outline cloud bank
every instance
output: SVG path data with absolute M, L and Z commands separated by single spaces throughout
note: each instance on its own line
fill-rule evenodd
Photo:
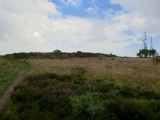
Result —
M 125 9 L 120 11 L 115 11 L 111 9 L 104 12 L 104 18 L 100 18 L 94 17 L 91 18 L 71 16 L 63 16 L 54 3 L 47 0 L 0 0 L 0 54 L 5 54 L 17 52 L 47 52 L 59 49 L 63 51 L 72 52 L 80 50 L 82 51 L 93 52 L 112 53 L 120 55 L 128 55 L 129 51 L 133 56 L 137 53 L 134 53 L 134 45 L 140 45 L 141 41 L 142 33 L 147 30 L 153 37 L 159 36 L 160 26 L 159 8 L 158 5 L 160 0 L 153 0 L 152 2 L 149 0 L 141 0 L 141 4 L 138 0 L 133 1 L 119 0 L 111 0 L 111 4 L 119 4 Z M 82 5 L 82 0 L 61 0 L 64 4 L 79 7 Z M 90 12 L 93 14 L 96 7 L 93 9 L 89 9 L 85 12 Z M 152 10 L 146 9 L 149 7 L 155 8 Z M 96 2 L 95 0 L 91 2 Z

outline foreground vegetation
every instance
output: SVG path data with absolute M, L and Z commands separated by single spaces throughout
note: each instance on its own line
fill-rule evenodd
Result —
M 97 58 L 74 58 L 70 59 L 32 59 L 26 60 L 32 67 L 30 72 L 26 76 L 23 82 L 18 85 L 12 95 L 11 100 L 4 114 L 3 119 L 6 120 L 10 119 L 15 120 L 24 120 L 28 119 L 35 120 L 39 119 L 40 120 L 73 120 L 71 119 L 80 120 L 86 119 L 89 120 L 104 120 L 108 119 L 123 120 L 159 120 L 160 118 L 160 69 L 159 65 L 153 65 L 152 60 L 150 59 L 128 58 L 105 58 L 101 59 Z
M 0 98 L 1 96 L 7 88 L 11 85 L 18 75 L 21 70 L 28 68 L 28 64 L 25 62 L 21 60 L 13 60 L 15 61 L 11 60 L 13 61 L 9 60 L 1 59 L 0 62 Z

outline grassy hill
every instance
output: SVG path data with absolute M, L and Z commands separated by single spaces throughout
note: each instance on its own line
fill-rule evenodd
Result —
M 63 52 L 59 53 L 56 53 L 52 52 L 44 53 L 38 52 L 40 53 L 35 52 L 27 53 L 20 53 L 8 54 L 2 57 L 4 57 L 10 59 L 54 59 L 58 58 L 59 59 L 74 58 L 79 58 L 94 57 L 115 57 L 117 56 L 113 54 L 109 54 L 95 53 L 84 52 L 78 51 L 80 52 L 70 53 Z
M 45 119 L 50 120 L 81 120 L 85 119 L 90 120 L 104 120 L 108 119 L 121 120 L 160 120 L 160 69 L 159 65 L 154 65 L 151 58 L 123 58 L 102 56 L 98 54 L 93 54 L 97 57 L 91 56 L 86 56 L 90 53 L 88 53 L 80 57 L 70 57 L 59 59 L 59 54 L 53 59 L 41 59 L 44 57 L 30 57 L 24 61 L 30 65 L 30 70 L 25 76 L 22 82 L 16 87 L 6 110 L 3 116 L 4 120 L 12 119 L 13 120 L 20 120 L 27 119 L 38 120 L 36 119 L 43 120 Z M 66 55 L 64 52 L 60 55 Z M 54 55 L 56 54 L 50 53 Z M 70 53 L 69 55 L 74 53 Z

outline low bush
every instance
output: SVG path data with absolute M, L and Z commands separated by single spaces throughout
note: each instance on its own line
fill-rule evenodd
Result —
M 128 99 L 124 99 L 119 101 L 114 100 L 110 101 L 105 101 L 104 104 L 105 108 L 109 111 L 110 111 L 110 118 L 114 118 L 116 120 L 159 120 L 160 116 L 159 111 L 160 109 L 159 109 L 155 111 L 154 110 L 154 106 L 151 106 L 152 103 L 153 105 L 153 101 L 142 100 Z M 158 105 L 159 101 L 154 101 L 154 104 Z
M 121 88 L 119 93 L 124 97 L 130 98 L 128 97 L 132 98 L 136 98 L 137 96 L 137 92 L 135 92 L 135 89 L 129 86 L 125 86 L 127 85 L 123 86 L 121 87 L 123 88 Z
M 86 74 L 87 70 L 85 68 L 81 67 L 74 67 L 76 68 L 72 68 L 71 71 L 71 72 L 73 76 L 82 77 Z
M 101 112 L 102 112 L 106 109 L 103 106 L 103 105 L 99 96 L 98 93 L 94 92 L 96 93 L 90 92 L 86 92 L 86 93 L 79 96 L 75 95 L 77 96 L 72 96 L 70 97 L 71 101 L 71 104 L 74 118 L 78 117 L 79 118 L 83 119 L 94 118 L 94 116 L 97 116 L 101 114 Z

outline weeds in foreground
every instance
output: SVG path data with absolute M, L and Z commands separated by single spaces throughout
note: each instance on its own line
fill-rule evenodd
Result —
M 4 114 L 3 119 L 6 120 L 10 119 L 15 120 L 22 120 L 27 119 L 38 120 L 36 119 L 43 120 L 45 119 L 50 120 L 63 120 L 61 119 L 70 120 L 81 120 L 85 119 L 92 120 L 104 120 L 108 119 L 123 120 L 128 120 L 126 119 L 135 120 L 142 120 L 140 119 L 149 120 L 153 119 L 156 120 L 160 120 L 160 95 L 150 90 L 136 86 L 126 86 L 125 84 L 121 83 L 118 84 L 115 79 L 111 81 L 109 77 L 108 80 L 104 81 L 97 79 L 88 79 L 83 76 L 85 75 L 77 76 L 75 74 L 67 75 L 58 75 L 54 73 L 45 73 L 47 74 L 31 75 L 26 77 L 24 81 L 20 85 L 16 87 L 14 92 L 12 95 L 11 100 Z M 80 82 L 74 82 L 76 81 L 82 81 Z

